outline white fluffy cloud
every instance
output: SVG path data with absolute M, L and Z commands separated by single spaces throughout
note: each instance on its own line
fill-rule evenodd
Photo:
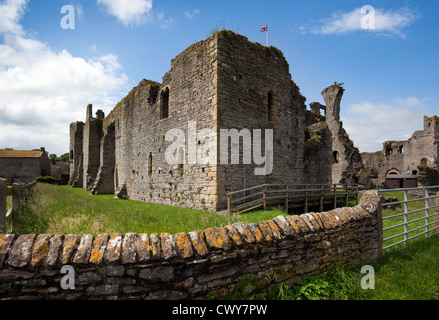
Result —
M 98 4 L 105 6 L 109 14 L 116 16 L 117 20 L 126 26 L 131 25 L 138 25 L 142 24 L 146 22 L 150 16 L 152 9 L 153 2 L 150 0 L 97 0 Z
M 415 97 L 409 97 L 407 98 L 397 98 L 389 103 L 380 102 L 376 103 L 370 102 L 364 102 L 351 105 L 347 108 L 342 117 L 343 124 L 351 139 L 361 152 L 374 152 L 382 149 L 382 143 L 389 140 L 408 140 L 416 130 L 423 130 L 423 115 L 431 116 L 434 115 L 433 109 L 423 102 L 432 100 L 430 99 L 419 99 Z
M 105 110 L 111 109 L 117 102 L 115 96 L 120 94 L 117 90 L 126 90 L 128 86 L 127 76 L 119 74 L 120 68 L 117 57 L 111 54 L 105 56 L 88 59 L 74 56 L 66 50 L 54 51 L 49 45 L 35 39 L 28 37 L 21 27 L 19 22 L 24 13 L 27 1 L 19 0 L 8 0 L 0 5 L 0 35 L 4 40 L 0 47 L 0 94 L 2 98 L 0 102 L 0 148 L 9 147 L 17 149 L 32 149 L 44 146 L 49 152 L 59 154 L 68 152 L 69 144 L 69 123 L 85 119 L 85 111 L 87 104 L 92 103 L 98 108 Z
M 0 4 L 0 34 L 5 33 L 22 33 L 22 29 L 20 25 L 19 26 L 19 21 L 24 12 L 26 3 L 27 5 L 27 0 L 7 0 Z
M 360 31 L 371 32 L 383 35 L 392 36 L 396 35 L 402 37 L 406 37 L 402 30 L 410 25 L 420 17 L 419 12 L 417 10 L 406 7 L 401 8 L 395 11 L 376 8 L 372 7 L 373 11 L 366 11 L 361 8 L 357 8 L 349 12 L 341 12 L 333 13 L 331 17 L 319 20 L 315 26 L 301 26 L 298 31 L 302 33 L 311 33 L 327 35 L 338 34 L 345 34 Z M 374 14 L 374 24 L 372 28 L 371 20 L 366 21 L 365 17 L 369 14 Z M 367 24 L 367 28 L 362 25 L 362 20 Z

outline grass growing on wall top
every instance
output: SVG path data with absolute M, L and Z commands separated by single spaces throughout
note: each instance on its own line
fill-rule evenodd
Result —
M 259 211 L 235 216 L 222 216 L 215 213 L 163 205 L 151 204 L 135 201 L 114 199 L 114 195 L 103 195 L 95 196 L 82 189 L 74 189 L 69 186 L 57 186 L 38 183 L 34 195 L 25 211 L 20 216 L 19 224 L 14 233 L 19 234 L 75 234 L 79 235 L 88 234 L 97 235 L 101 233 L 149 233 L 156 233 L 160 234 L 165 232 L 173 234 L 198 230 L 204 230 L 210 227 L 220 227 L 237 222 L 250 223 L 268 220 L 285 213 L 279 210 Z

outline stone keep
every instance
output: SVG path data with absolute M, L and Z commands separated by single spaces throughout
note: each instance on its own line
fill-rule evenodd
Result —
M 192 45 L 172 60 L 170 71 L 164 75 L 162 84 L 143 79 L 110 113 L 107 117 L 99 110 L 96 117 L 92 117 L 92 105 L 87 106 L 86 123 L 76 122 L 71 125 L 71 182 L 74 187 L 82 187 L 96 194 L 114 194 L 119 197 L 154 203 L 216 211 L 226 208 L 226 193 L 245 188 L 267 183 L 297 184 L 312 183 L 330 184 L 332 180 L 333 140 L 326 121 L 306 110 L 305 99 L 292 79 L 287 61 L 278 49 L 250 42 L 244 37 L 229 31 L 223 31 Z M 220 148 L 221 129 L 227 130 L 236 129 L 242 136 L 239 146 L 240 164 L 224 163 L 220 162 L 222 152 L 229 151 L 237 144 L 230 139 L 227 151 Z M 251 164 L 243 162 L 244 154 L 255 154 L 254 144 L 256 130 L 261 130 L 262 145 L 260 155 L 273 160 L 273 170 L 267 175 L 255 175 L 255 168 L 263 167 L 251 159 Z M 167 151 L 172 143 L 165 135 L 171 130 L 178 130 L 183 133 L 184 143 L 174 152 L 175 164 L 167 161 Z M 190 161 L 194 151 L 201 152 L 208 150 L 215 160 L 208 163 Z M 273 150 L 264 150 L 264 133 L 273 129 Z M 209 138 L 199 133 L 206 129 L 213 134 Z M 246 140 L 245 132 L 250 133 L 250 140 Z

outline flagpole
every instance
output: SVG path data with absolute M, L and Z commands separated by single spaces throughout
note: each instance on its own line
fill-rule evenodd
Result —
M 268 47 L 269 46 L 268 37 L 268 30 L 267 28 L 266 37 L 266 46 Z

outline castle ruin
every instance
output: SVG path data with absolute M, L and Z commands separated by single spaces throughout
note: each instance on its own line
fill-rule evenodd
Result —
M 223 31 L 192 45 L 172 60 L 170 71 L 164 75 L 162 83 L 146 80 L 141 81 L 106 117 L 100 109 L 93 118 L 92 104 L 87 107 L 85 122 L 73 122 L 70 127 L 70 185 L 88 190 L 94 194 L 114 194 L 119 197 L 153 203 L 216 211 L 226 208 L 226 193 L 263 184 L 324 184 L 357 182 L 354 168 L 362 167 L 361 157 L 343 129 L 339 116 L 341 99 L 344 89 L 335 83 L 322 93 L 327 106 L 312 104 L 311 111 L 307 110 L 306 98 L 302 96 L 289 71 L 289 66 L 282 53 L 276 48 L 249 42 L 247 38 L 229 31 Z M 169 163 L 169 146 L 177 141 L 169 141 L 168 133 L 176 130 L 184 135 L 174 154 L 176 161 Z M 256 175 L 255 170 L 264 166 L 254 160 L 257 154 L 265 156 L 265 165 L 269 161 L 273 164 L 267 174 Z M 194 151 L 209 153 L 216 161 L 205 163 L 190 160 Z M 239 163 L 219 161 L 226 151 L 229 157 L 237 147 L 239 151 Z M 221 130 L 235 130 L 235 136 L 228 137 L 225 151 L 220 145 Z M 272 149 L 267 146 L 266 138 L 271 129 L 273 134 Z M 252 144 L 258 135 L 266 143 L 259 146 Z M 211 136 L 200 134 L 204 129 L 213 132 Z M 253 159 L 246 159 L 248 149 L 252 150 Z M 322 107 L 326 112 L 325 116 L 319 114 Z
M 362 157 L 364 165 L 369 171 L 375 186 L 385 186 L 394 188 L 411 187 L 420 185 L 425 186 L 433 186 L 439 184 L 439 161 L 439 117 L 435 116 L 429 117 L 424 115 L 424 129 L 414 132 L 410 139 L 403 141 L 387 141 L 383 143 L 383 149 L 373 153 L 363 153 Z M 400 184 L 390 183 L 388 180 L 398 180 Z M 406 182 L 415 180 L 415 183 L 409 184 Z

